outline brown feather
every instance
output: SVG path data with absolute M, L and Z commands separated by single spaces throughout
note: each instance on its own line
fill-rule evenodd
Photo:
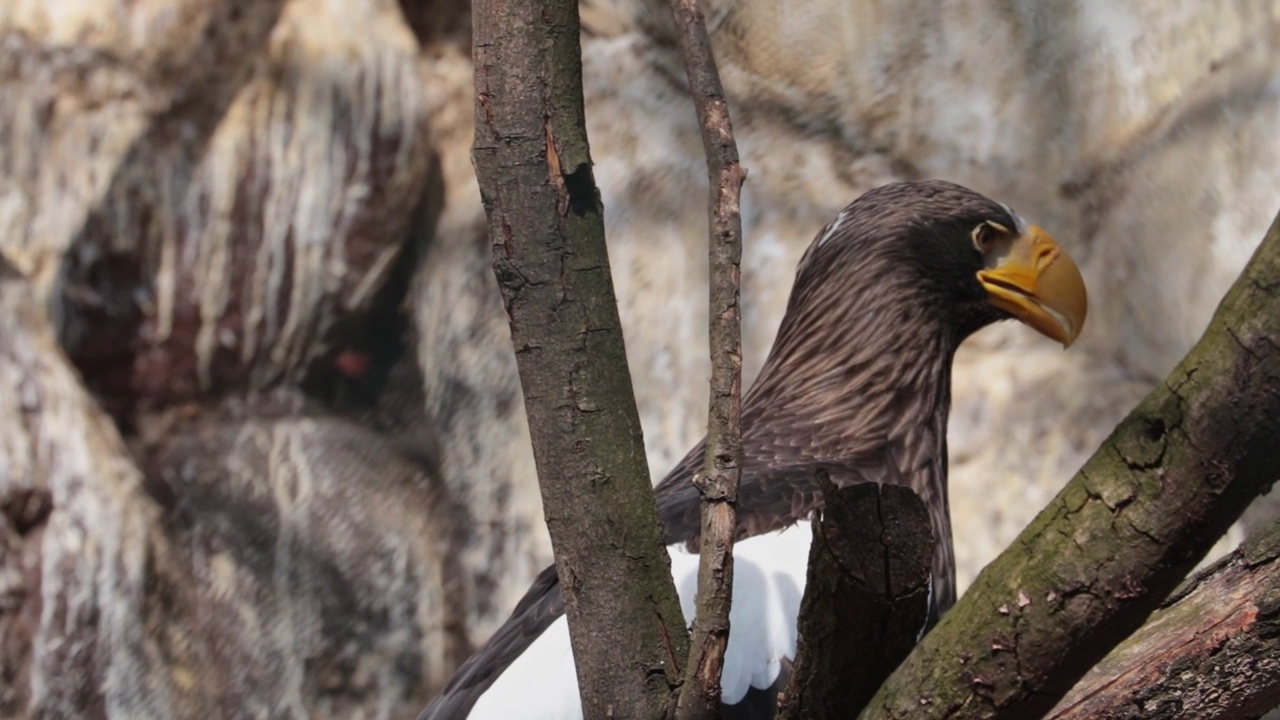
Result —
M 969 230 L 986 219 L 1014 226 L 1005 207 L 958 185 L 937 181 L 890 184 L 861 196 L 820 232 L 801 260 L 787 310 L 767 361 L 742 404 L 744 463 L 738 501 L 738 539 L 790 526 L 822 507 L 814 472 L 823 467 L 838 485 L 875 481 L 905 485 L 918 491 L 927 505 L 936 541 L 931 622 L 955 601 L 954 562 L 947 494 L 946 423 L 950 399 L 950 367 L 957 346 L 970 333 L 1002 316 L 988 306 L 974 276 L 982 261 L 969 243 Z M 463 717 L 496 676 L 564 610 L 554 572 L 544 572 L 504 626 L 459 672 L 421 718 Z M 700 524 L 700 497 L 691 480 L 703 465 L 704 444 L 700 442 L 656 487 L 655 494 L 667 542 L 695 545 Z

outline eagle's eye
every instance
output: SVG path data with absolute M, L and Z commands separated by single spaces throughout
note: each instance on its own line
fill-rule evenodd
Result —
M 976 226 L 971 233 L 973 245 L 978 251 L 984 255 L 988 254 L 995 246 L 998 239 L 1009 234 L 1009 229 L 1003 225 L 994 221 L 988 220 Z

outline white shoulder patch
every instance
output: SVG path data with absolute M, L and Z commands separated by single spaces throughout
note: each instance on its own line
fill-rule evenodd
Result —
M 788 528 L 735 543 L 733 597 L 730 615 L 730 634 L 722 677 L 722 702 L 732 705 L 741 701 L 750 687 L 768 688 L 777 680 L 783 659 L 794 659 L 797 636 L 797 619 L 805 587 L 812 528 L 807 520 Z M 493 720 L 519 717 L 534 720 L 580 720 L 582 716 L 566 618 L 560 617 L 517 658 L 479 699 L 468 716 L 469 720 Z M 680 545 L 667 547 L 672 561 L 673 577 L 687 623 L 693 618 L 699 557 Z

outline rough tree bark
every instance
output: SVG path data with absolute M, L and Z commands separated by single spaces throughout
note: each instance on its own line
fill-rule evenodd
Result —
M 1280 704 L 1280 523 L 1276 523 L 1252 535 L 1239 549 L 1189 581 L 1138 631 L 1092 669 L 1049 715 L 1054 720 L 1180 720 L 1187 718 L 1234 720 L 1258 717 Z
M 545 512 L 566 607 L 585 717 L 650 718 L 661 713 L 680 677 L 679 663 L 687 656 L 688 638 L 661 536 L 626 359 L 605 244 L 602 206 L 593 175 L 584 123 L 577 0 L 514 3 L 486 0 L 473 5 L 476 127 L 474 158 L 494 252 L 494 268 L 508 315 L 531 431 Z
M 818 476 L 826 502 L 822 517 L 814 524 L 814 540 L 809 557 L 808 580 L 801 610 L 796 662 L 778 716 L 779 720 L 817 720 L 856 717 L 885 679 L 915 645 L 928 614 L 933 539 L 925 505 L 918 494 L 907 487 L 863 483 L 837 489 L 824 472 Z
M 1280 216 L 1220 306 L 1205 334 L 1177 368 L 1117 428 L 1067 486 L 986 571 L 884 685 L 862 716 L 866 718 L 931 718 L 936 717 L 1023 718 L 1043 716 L 1103 656 L 1138 627 L 1254 498 L 1275 481 L 1280 463 Z
M 690 654 L 678 703 L 677 718 L 714 720 L 719 714 L 721 676 L 728 639 L 733 573 L 733 539 L 736 522 L 736 503 L 742 463 L 741 418 L 741 333 L 740 284 L 741 242 L 740 191 L 747 171 L 741 166 L 728 110 L 703 17 L 695 0 L 672 0 L 677 33 L 696 110 L 707 161 L 709 184 L 710 347 L 712 367 L 705 468 L 694 480 L 702 496 L 699 577 Z

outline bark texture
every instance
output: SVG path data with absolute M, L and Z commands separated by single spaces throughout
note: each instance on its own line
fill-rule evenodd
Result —
M 860 484 L 840 489 L 821 476 L 826 503 L 822 518 L 815 524 L 805 596 L 801 608 L 797 658 L 778 716 L 779 720 L 820 720 L 856 717 L 885 679 L 915 645 L 928 615 L 933 546 L 927 509 L 917 493 L 897 485 Z
M 720 682 L 729 633 L 729 616 L 733 585 L 733 538 L 736 525 L 736 503 L 743 459 L 741 432 L 742 351 L 740 299 L 742 240 L 740 192 L 747 171 L 740 164 L 726 100 L 701 11 L 696 0 L 672 0 L 677 34 L 702 136 L 710 186 L 708 211 L 709 225 L 711 384 L 705 468 L 695 479 L 702 496 L 699 578 L 690 654 L 678 703 L 677 718 L 713 720 L 719 716 Z
M 988 567 L 973 586 L 886 683 L 863 715 L 867 718 L 921 718 L 940 717 L 1023 718 L 1044 715 L 1092 665 L 1139 626 L 1255 497 L 1269 489 L 1280 469 L 1280 235 L 1279 215 L 1249 264 L 1221 304 L 1204 336 L 1172 374 L 1125 419 L 1085 466 L 1007 551 Z
M 584 122 L 577 0 L 513 4 L 492 0 L 474 5 L 476 114 L 474 157 L 494 253 L 493 265 L 509 319 L 539 473 L 543 502 L 570 628 L 584 713 L 586 717 L 651 718 L 660 713 L 680 678 L 689 643 L 657 517 L 606 252 L 602 204 L 594 181 Z
M 1050 714 L 1052 720 L 1196 720 L 1256 718 L 1280 704 L 1280 522 L 1251 536 L 1238 550 L 1186 583 L 1135 633 L 1093 668 Z

